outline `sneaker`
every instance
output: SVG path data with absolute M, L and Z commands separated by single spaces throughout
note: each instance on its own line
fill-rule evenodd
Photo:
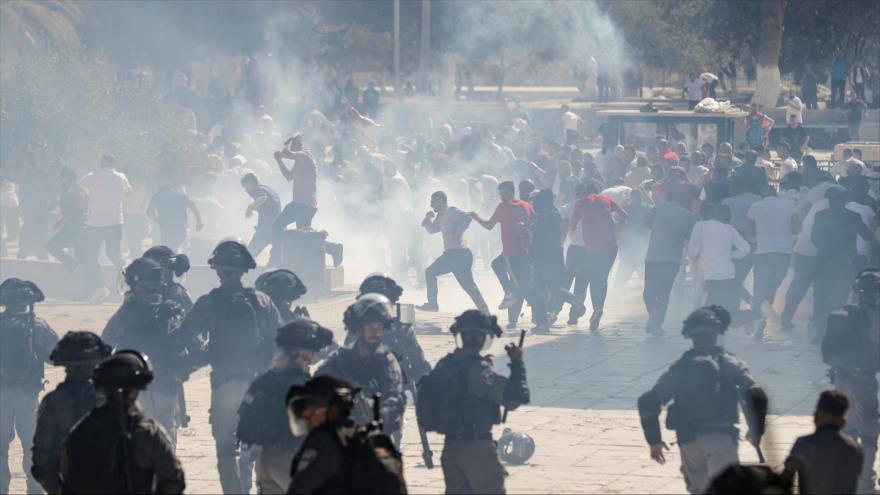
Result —
M 586 314 L 586 306 L 582 303 L 572 304 L 569 314 L 568 325 L 576 325 L 579 318 Z
M 598 329 L 602 315 L 603 315 L 603 310 L 596 310 L 592 315 L 589 322 L 591 332 L 596 332 Z
M 548 316 L 548 326 L 551 326 L 555 324 L 558 319 L 559 313 L 558 311 L 551 311 Z
M 518 322 L 513 321 L 515 322 L 510 322 L 506 325 L 506 329 L 509 330 L 516 330 L 518 326 Z
M 549 324 L 544 323 L 546 324 L 536 324 L 531 330 L 532 333 L 549 333 Z
M 506 293 L 505 294 L 501 302 L 498 307 L 499 310 L 502 310 L 507 309 L 513 305 L 514 301 L 512 294 Z
M 420 311 L 429 312 L 438 312 L 439 308 L 437 304 L 425 303 L 425 304 L 417 306 L 414 308 Z
M 793 323 L 792 323 L 790 319 L 781 319 L 780 324 L 781 329 L 782 329 L 786 331 L 790 331 L 794 329 L 795 327 Z
M 100 287 L 94 291 L 88 301 L 90 303 L 99 303 L 103 301 L 110 296 L 110 291 L 105 287 Z

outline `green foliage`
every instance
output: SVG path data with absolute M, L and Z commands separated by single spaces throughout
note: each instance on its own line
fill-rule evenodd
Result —
M 190 183 L 198 179 L 203 168 L 203 155 L 187 131 L 191 126 L 184 116 L 156 90 L 145 83 L 143 78 L 120 72 L 111 64 L 99 56 L 83 55 L 74 50 L 53 50 L 43 47 L 34 47 L 26 56 L 4 65 L 0 87 L 0 114 L 2 118 L 0 129 L 0 159 L 4 173 L 19 178 L 35 167 L 51 172 L 63 165 L 73 166 L 82 174 L 96 167 L 102 154 L 110 153 L 116 156 L 120 168 L 135 180 L 149 182 L 161 176 Z

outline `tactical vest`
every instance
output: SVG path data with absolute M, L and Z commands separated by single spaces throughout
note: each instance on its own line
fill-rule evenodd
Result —
M 232 294 L 220 289 L 214 289 L 209 293 L 210 313 L 213 322 L 208 343 L 208 353 L 211 365 L 214 369 L 231 368 L 235 370 L 251 370 L 258 369 L 267 363 L 258 362 L 261 340 L 257 320 L 257 311 L 260 306 L 254 290 L 247 288 Z
M 840 370 L 864 372 L 872 374 L 880 371 L 880 329 L 872 328 L 872 323 L 866 309 L 856 306 L 845 306 L 829 315 L 826 332 L 821 346 L 823 361 L 827 364 Z
M 738 422 L 738 393 L 730 378 L 724 376 L 724 352 L 720 351 L 707 354 L 691 351 L 685 353 L 674 366 L 678 368 L 679 381 L 674 394 L 673 403 L 669 407 L 666 423 L 667 428 L 682 432 L 692 431 L 696 429 L 731 427 Z
M 478 397 L 469 393 L 467 384 L 468 374 L 474 366 L 479 366 L 485 358 L 478 355 L 457 354 L 453 353 L 442 358 L 435 368 L 420 380 L 418 390 L 417 414 L 420 423 L 429 431 L 436 431 L 449 436 L 475 437 L 490 434 L 493 425 L 501 422 L 500 405 L 486 397 Z
M 25 313 L 10 314 L 4 313 L 0 316 L 0 387 L 22 389 L 40 388 L 43 372 L 43 367 L 37 356 L 35 339 L 35 316 L 33 312 Z

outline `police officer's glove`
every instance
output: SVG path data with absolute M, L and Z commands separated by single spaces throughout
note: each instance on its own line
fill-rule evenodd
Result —
M 512 364 L 523 364 L 523 349 L 512 343 L 505 346 L 505 350 Z

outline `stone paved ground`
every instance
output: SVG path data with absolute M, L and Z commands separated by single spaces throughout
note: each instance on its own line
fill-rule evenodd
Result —
M 553 328 L 550 335 L 527 336 L 525 356 L 533 402 L 510 414 L 507 426 L 531 434 L 538 445 L 534 456 L 526 466 L 509 467 L 508 491 L 515 493 L 682 493 L 685 487 L 678 469 L 678 452 L 674 445 L 664 467 L 651 462 L 641 433 L 635 405 L 637 397 L 651 386 L 658 376 L 688 345 L 678 332 L 684 309 L 669 314 L 666 337 L 646 337 L 642 329 L 646 318 L 640 302 L 641 281 L 633 279 L 626 293 L 617 290 L 610 295 L 607 313 L 598 336 L 561 325 Z M 754 375 L 769 390 L 772 417 L 763 448 L 770 462 L 779 465 L 796 437 L 810 432 L 812 407 L 820 389 L 829 386 L 817 349 L 808 344 L 801 328 L 793 334 L 778 334 L 771 325 L 766 343 L 759 344 L 737 331 L 726 337 L 726 346 L 749 362 Z M 178 452 L 185 468 L 189 493 L 219 493 L 219 487 L 207 413 L 210 392 L 207 369 L 202 369 L 185 385 L 191 425 L 180 433 Z M 407 480 L 412 493 L 443 493 L 443 484 L 439 461 L 442 438 L 430 435 L 438 468 L 427 470 L 423 464 L 412 408 L 407 409 L 403 446 Z M 441 308 L 450 312 L 419 316 L 419 322 L 445 329 L 421 332 L 419 338 L 431 363 L 453 349 L 454 341 L 446 331 L 456 310 L 464 309 L 464 295 L 449 277 L 441 281 Z M 97 308 L 47 302 L 40 311 L 58 331 L 84 327 L 99 331 L 115 307 L 109 304 Z M 308 306 L 316 319 L 335 328 L 340 339 L 342 310 L 354 295 L 347 293 Z M 11 452 L 12 492 L 23 493 L 24 479 L 19 467 L 21 452 L 16 441 Z M 491 306 L 502 296 L 492 275 L 483 271 L 476 278 Z M 507 369 L 502 346 L 517 339 L 517 332 L 511 332 L 495 342 L 490 352 L 498 356 L 497 368 Z M 740 442 L 740 456 L 747 462 L 757 458 L 749 443 Z M 59 370 L 48 367 L 49 390 L 61 379 Z M 423 294 L 406 293 L 403 300 L 420 303 Z M 675 439 L 666 431 L 667 442 Z

